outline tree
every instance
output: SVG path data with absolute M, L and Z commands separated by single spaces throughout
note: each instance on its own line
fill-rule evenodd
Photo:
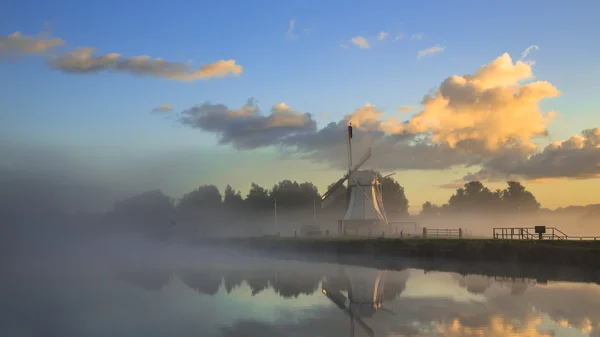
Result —
M 115 213 L 120 215 L 131 216 L 138 218 L 152 218 L 161 215 L 169 215 L 173 209 L 173 205 L 170 198 L 161 191 L 159 190 L 145 192 L 140 194 L 115 203 L 113 208 Z
M 266 189 L 253 182 L 252 181 L 251 187 L 245 199 L 245 204 L 251 209 L 256 210 L 260 210 L 271 209 L 273 206 L 273 201 L 269 194 L 269 191 Z
M 422 211 L 421 209 L 420 215 L 427 216 L 437 216 L 440 214 L 441 208 L 438 206 L 428 201 L 426 201 L 422 206 Z
M 524 212 L 530 212 L 539 210 L 540 206 L 533 194 L 526 190 L 526 189 L 520 182 L 512 181 L 507 182 L 508 187 L 502 191 L 502 199 L 504 206 L 508 209 L 513 211 Z
M 456 190 L 456 193 L 451 196 L 448 202 L 448 208 L 453 211 L 488 211 L 497 207 L 500 203 L 501 199 L 500 192 L 492 192 L 479 181 L 470 181 L 464 185 L 464 187 Z
M 278 184 L 274 185 L 270 192 L 270 197 L 277 200 L 277 205 L 286 208 L 300 208 L 312 206 L 314 201 L 319 199 L 319 194 L 317 188 L 311 183 L 307 182 L 300 184 L 295 181 L 285 180 L 278 182 Z
M 222 198 L 221 194 L 218 189 L 215 185 L 202 185 L 195 190 L 183 196 L 178 205 L 179 208 L 184 209 L 214 209 L 220 207 L 222 203 Z
M 391 177 L 380 178 L 381 187 L 382 191 L 382 197 L 384 206 L 386 213 L 390 214 L 399 215 L 408 215 L 408 209 L 409 203 L 407 198 L 406 198 L 404 189 L 396 180 Z M 380 174 L 377 175 L 381 176 Z
M 224 199 L 223 201 L 225 206 L 232 209 L 238 209 L 242 207 L 243 207 L 244 200 L 242 199 L 241 192 L 237 191 L 236 190 L 232 188 L 232 186 L 228 184 L 225 189 L 224 192 Z

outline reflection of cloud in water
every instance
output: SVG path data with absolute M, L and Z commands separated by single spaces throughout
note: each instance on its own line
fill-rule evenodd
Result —
M 379 283 L 369 281 L 369 277 L 383 275 L 379 286 L 380 292 L 363 293 L 362 299 L 375 297 L 382 301 L 383 307 L 393 311 L 395 315 L 380 311 L 363 317 L 366 324 L 374 330 L 376 336 L 487 336 L 494 337 L 589 336 L 600 337 L 600 286 L 593 284 L 551 283 L 538 285 L 528 280 L 501 280 L 484 276 L 410 270 L 383 272 L 361 267 L 350 273 L 338 273 L 344 266 L 268 260 L 243 260 L 213 254 L 210 261 L 191 265 L 181 262 L 175 270 L 152 265 L 147 269 L 134 269 L 120 266 L 109 272 L 100 270 L 110 264 L 85 264 L 96 268 L 94 274 L 76 264 L 67 263 L 53 268 L 26 272 L 24 267 L 1 279 L 0 336 L 29 336 L 58 335 L 64 337 L 124 335 L 165 336 L 175 331 L 177 336 L 350 336 L 349 317 L 321 293 L 321 284 L 328 282 L 334 289 L 347 294 L 351 283 L 347 275 L 356 277 L 355 286 Z M 108 279 L 96 275 L 111 275 Z M 356 328 L 357 337 L 361 330 Z
M 446 273 L 430 272 L 426 273 L 418 270 L 411 270 L 410 277 L 407 282 L 405 291 L 401 295 L 402 298 L 441 298 L 450 299 L 457 302 L 482 302 L 486 301 L 486 297 L 480 294 L 471 292 L 467 289 L 463 288 L 459 282 L 453 274 Z M 472 275 L 468 277 L 485 278 L 481 276 Z

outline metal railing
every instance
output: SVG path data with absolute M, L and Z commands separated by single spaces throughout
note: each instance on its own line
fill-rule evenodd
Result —
M 600 237 L 594 236 L 571 236 L 566 234 L 558 228 L 552 227 L 545 227 L 545 233 L 536 233 L 535 227 L 504 227 L 502 228 L 493 228 L 493 239 L 500 239 L 523 240 L 537 240 L 541 239 L 560 240 L 600 240 Z

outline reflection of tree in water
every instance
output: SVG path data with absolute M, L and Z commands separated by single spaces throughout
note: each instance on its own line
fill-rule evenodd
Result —
M 160 290 L 169 283 L 170 279 L 170 274 L 166 272 L 162 271 L 144 270 L 138 270 L 134 271 L 122 271 L 116 273 L 116 278 L 127 282 L 148 290 L 156 291 Z
M 266 269 L 264 270 L 253 270 L 246 273 L 245 279 L 251 290 L 252 296 L 256 295 L 266 289 L 270 287 L 270 281 L 274 274 L 273 270 Z
M 209 295 L 213 295 L 217 293 L 222 282 L 223 277 L 221 273 L 216 270 L 199 270 L 197 271 L 187 271 L 179 273 L 179 277 L 183 283 L 184 283 L 192 289 L 200 293 Z
M 224 286 L 228 294 L 232 292 L 235 289 L 241 286 L 244 281 L 244 275 L 243 271 L 237 270 L 229 270 L 225 272 L 223 277 L 224 281 Z
M 272 287 L 281 297 L 286 298 L 298 297 L 301 294 L 310 295 L 316 292 L 319 288 L 319 283 L 322 277 L 308 273 L 292 272 L 284 272 L 282 273 L 278 272 L 275 278 L 271 280 Z

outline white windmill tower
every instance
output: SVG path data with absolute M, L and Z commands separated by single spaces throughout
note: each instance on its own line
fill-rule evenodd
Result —
M 348 206 L 344 218 L 340 222 L 340 232 L 350 234 L 365 234 L 372 231 L 375 233 L 380 232 L 385 229 L 388 223 L 387 217 L 384 209 L 380 183 L 377 177 L 372 171 L 358 169 L 371 157 L 371 149 L 369 148 L 363 157 L 356 165 L 352 166 L 352 144 L 353 130 L 350 124 L 345 131 L 348 154 L 348 172 L 339 180 L 322 196 L 321 201 L 322 207 L 326 207 L 330 202 L 336 199 L 342 190 L 339 188 L 348 180 Z

